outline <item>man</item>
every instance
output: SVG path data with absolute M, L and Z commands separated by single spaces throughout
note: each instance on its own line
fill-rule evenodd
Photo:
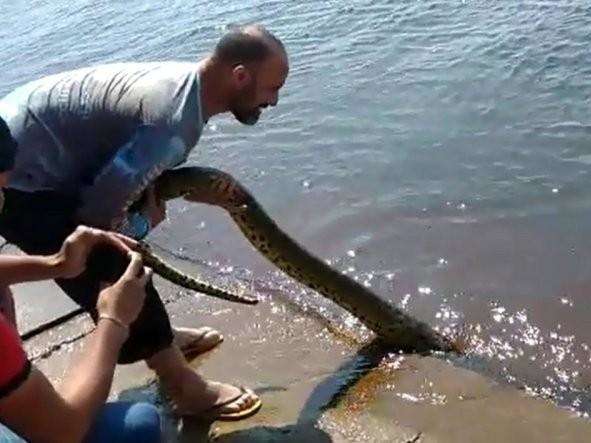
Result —
M 160 417 L 156 408 L 147 404 L 118 402 L 105 404 L 110 388 L 119 351 L 129 332 L 129 324 L 134 321 L 142 308 L 145 297 L 145 285 L 152 275 L 150 270 L 142 271 L 141 255 L 129 249 L 136 244 L 129 239 L 94 229 L 80 227 L 68 237 L 58 252 L 48 256 L 0 256 L 0 443 L 23 441 L 20 437 L 36 442 L 114 442 L 131 442 L 157 443 L 161 440 Z M 16 317 L 9 288 L 11 284 L 50 278 L 72 278 L 83 272 L 89 252 L 100 243 L 107 243 L 131 257 L 130 264 L 118 281 L 101 291 L 96 308 L 98 315 L 97 326 L 86 340 L 84 350 L 77 363 L 70 368 L 60 389 L 56 391 L 44 375 L 32 366 L 21 345 L 16 329 Z M 13 162 L 16 146 L 4 121 L 0 118 L 0 204 L 3 200 L 1 189 L 6 185 Z M 9 426 L 19 436 L 8 430 L 5 426 Z
M 6 194 L 6 211 L 0 218 L 0 234 L 30 254 L 52 253 L 78 223 L 119 231 L 140 239 L 165 218 L 165 208 L 148 185 L 155 177 L 183 162 L 200 137 L 204 125 L 212 116 L 229 111 L 242 123 L 251 125 L 257 122 L 263 108 L 277 105 L 279 91 L 288 75 L 287 55 L 281 42 L 261 26 L 248 26 L 231 30 L 218 43 L 213 53 L 199 63 L 142 63 L 107 65 L 59 74 L 30 83 L 14 91 L 0 102 L 0 115 L 6 119 L 20 147 L 13 176 Z M 120 354 L 120 363 L 144 360 L 156 372 L 180 413 L 216 419 L 239 419 L 256 412 L 262 403 L 251 390 L 205 380 L 188 365 L 178 345 L 173 340 L 173 332 L 163 306 L 153 286 L 148 284 L 146 302 Z M 100 285 L 88 272 L 75 279 L 56 281 L 68 295 L 92 313 Z M 127 212 L 128 203 L 138 200 L 142 201 Z

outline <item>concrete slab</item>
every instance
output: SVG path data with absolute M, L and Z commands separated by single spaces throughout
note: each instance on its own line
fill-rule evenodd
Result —
M 258 414 L 244 421 L 208 424 L 192 419 L 176 421 L 158 391 L 157 384 L 151 382 L 151 374 L 142 363 L 118 368 L 112 398 L 147 399 L 161 405 L 168 418 L 166 429 L 168 441 L 271 442 L 342 442 L 355 441 L 388 442 L 447 442 L 470 441 L 487 442 L 510 441 L 563 442 L 586 441 L 591 433 L 591 423 L 542 399 L 527 397 L 524 392 L 499 384 L 488 378 L 440 359 L 429 357 L 387 355 L 377 367 L 368 371 L 367 358 L 356 346 L 335 336 L 321 321 L 280 300 L 269 301 L 254 307 L 236 305 L 199 295 L 190 294 L 179 297 L 177 289 L 166 283 L 158 282 L 168 303 L 167 308 L 174 324 L 181 326 L 209 325 L 220 329 L 226 336 L 221 348 L 192 363 L 207 377 L 253 387 L 261 396 L 265 405 Z M 35 362 L 58 383 L 81 342 L 76 337 L 92 329 L 89 320 L 83 317 L 26 344 L 32 353 L 49 347 Z

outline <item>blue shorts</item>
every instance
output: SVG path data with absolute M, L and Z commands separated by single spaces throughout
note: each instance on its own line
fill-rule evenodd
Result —
M 99 414 L 88 434 L 85 443 L 160 443 L 162 439 L 160 414 L 154 406 L 148 403 L 113 402 L 105 405 Z M 0 424 L 0 443 L 20 443 L 25 441 Z

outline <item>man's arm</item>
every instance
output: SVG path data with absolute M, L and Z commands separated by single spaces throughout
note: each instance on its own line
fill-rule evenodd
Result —
M 34 442 L 80 442 L 88 431 L 94 419 L 108 396 L 119 351 L 128 336 L 128 325 L 139 315 L 145 296 L 144 288 L 152 272 L 146 272 L 138 276 L 142 268 L 141 258 L 138 253 L 133 253 L 131 262 L 125 273 L 116 284 L 102 291 L 97 306 L 100 319 L 96 328 L 90 336 L 78 361 L 67 373 L 63 386 L 58 393 L 44 375 L 34 368 L 27 380 L 15 390 L 0 400 L 0 420 L 20 435 Z

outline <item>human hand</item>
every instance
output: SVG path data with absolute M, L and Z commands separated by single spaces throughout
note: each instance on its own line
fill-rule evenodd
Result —
M 138 316 L 143 306 L 145 298 L 145 286 L 152 276 L 152 269 L 143 267 L 141 255 L 136 252 L 131 252 L 130 255 L 131 260 L 126 270 L 117 282 L 107 287 L 100 292 L 96 306 L 99 318 L 104 317 L 112 319 L 123 326 L 128 327 Z
M 50 258 L 57 270 L 58 277 L 63 278 L 72 278 L 81 274 L 86 268 L 86 262 L 89 254 L 96 245 L 102 243 L 106 243 L 115 247 L 127 256 L 133 249 L 137 247 L 137 242 L 129 238 L 119 234 L 100 230 L 83 226 L 79 226 L 64 242 L 59 252 Z

